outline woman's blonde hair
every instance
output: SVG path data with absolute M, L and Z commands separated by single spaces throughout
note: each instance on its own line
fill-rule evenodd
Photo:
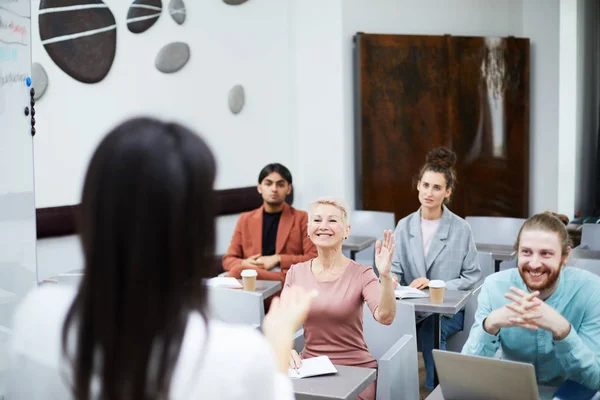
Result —
M 330 196 L 324 196 L 319 198 L 313 202 L 309 206 L 309 220 L 313 219 L 312 218 L 314 208 L 319 205 L 331 205 L 337 207 L 341 212 L 342 222 L 347 226 L 349 225 L 350 217 L 350 210 L 348 205 L 343 199 Z

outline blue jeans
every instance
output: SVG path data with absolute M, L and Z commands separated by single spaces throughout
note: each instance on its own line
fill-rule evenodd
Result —
M 434 316 L 430 315 L 420 325 L 418 333 L 426 370 L 426 388 L 430 390 L 434 390 L 434 362 L 432 352 L 434 344 Z M 461 311 L 450 318 L 445 316 L 440 316 L 440 326 L 441 330 L 440 341 L 440 350 L 446 350 L 446 339 L 463 329 L 464 311 Z

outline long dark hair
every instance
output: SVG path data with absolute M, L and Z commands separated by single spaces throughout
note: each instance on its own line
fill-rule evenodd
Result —
M 178 359 L 189 313 L 196 310 L 206 319 L 205 307 L 207 294 L 202 280 L 214 275 L 215 213 L 215 198 L 213 187 L 216 170 L 213 154 L 201 138 L 181 125 L 144 118 L 136 118 L 119 125 L 106 136 L 93 155 L 86 175 L 78 221 L 85 261 L 85 272 L 78 292 L 64 323 L 62 335 L 63 354 L 71 361 L 74 398 L 78 400 L 94 398 L 115 400 L 134 399 L 168 399 L 171 379 Z M 100 382 L 96 390 L 92 384 L 97 378 Z

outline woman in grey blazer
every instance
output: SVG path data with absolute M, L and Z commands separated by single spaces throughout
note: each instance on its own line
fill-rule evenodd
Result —
M 481 273 L 474 240 L 468 222 L 451 212 L 446 206 L 452 194 L 456 178 L 453 167 L 456 161 L 456 155 L 449 149 L 441 147 L 431 151 L 427 156 L 425 165 L 421 168 L 417 184 L 418 196 L 421 206 L 418 210 L 399 221 L 394 233 L 396 246 L 392 266 L 392 270 L 401 285 L 422 289 L 427 287 L 430 279 L 443 280 L 448 290 L 470 290 L 481 279 Z M 433 318 L 429 315 L 419 326 L 419 336 L 427 373 L 426 389 L 434 390 L 433 384 L 434 366 L 432 353 L 434 336 Z M 465 313 L 461 312 L 451 317 L 443 316 L 441 320 L 441 334 L 440 347 L 445 350 L 446 339 L 463 328 L 463 317 Z

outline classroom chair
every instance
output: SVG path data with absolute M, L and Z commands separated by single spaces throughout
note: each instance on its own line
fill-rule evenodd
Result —
M 414 304 L 397 302 L 396 316 L 391 325 L 383 325 L 376 321 L 366 303 L 363 309 L 363 325 L 365 340 L 370 352 L 378 362 L 377 381 L 377 400 L 413 400 L 419 398 L 419 387 L 418 362 L 415 317 Z
M 381 240 L 384 230 L 395 230 L 395 216 L 393 212 L 368 211 L 364 210 L 353 210 L 351 213 L 350 227 L 351 225 L 351 235 L 358 236 L 370 236 Z M 375 253 L 375 244 L 356 254 L 356 262 L 363 265 L 372 266 L 376 272 L 374 259 Z
M 464 318 L 463 329 L 446 340 L 446 350 L 460 353 L 469 336 L 472 327 L 475 321 L 475 315 L 478 305 L 478 297 L 485 279 L 485 277 L 475 285 L 475 288 L 472 292 L 469 299 L 466 304 L 464 310 Z
M 578 247 L 595 251 L 600 251 L 600 224 L 587 224 L 583 224 L 581 238 L 581 243 Z
M 260 327 L 264 318 L 265 312 L 262 293 L 208 286 L 209 315 L 212 317 L 228 323 L 254 325 Z

